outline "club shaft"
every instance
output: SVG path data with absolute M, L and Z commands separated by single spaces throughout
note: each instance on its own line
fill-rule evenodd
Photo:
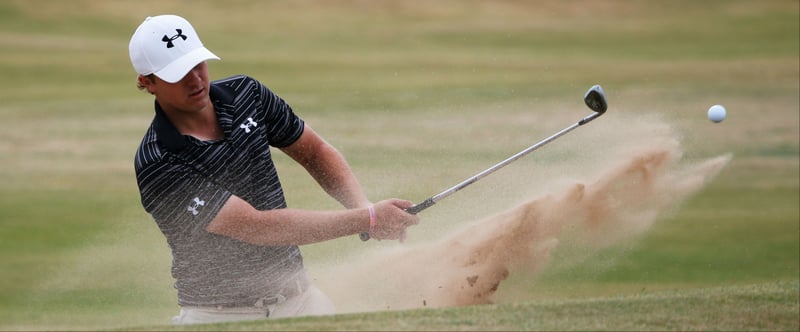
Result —
M 573 124 L 525 149 L 483 171 L 461 182 L 448 189 L 429 198 L 424 201 L 409 208 L 407 212 L 414 214 L 419 213 L 443 199 L 487 176 L 530 153 L 534 151 L 580 126 L 589 122 L 599 116 L 601 113 L 594 113 Z

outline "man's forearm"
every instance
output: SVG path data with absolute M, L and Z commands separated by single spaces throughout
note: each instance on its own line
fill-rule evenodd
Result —
M 319 152 L 318 158 L 313 159 L 306 168 L 311 175 L 329 195 L 335 199 L 348 209 L 366 207 L 370 202 L 364 193 L 360 184 L 342 154 L 330 145 L 326 145 Z
M 257 210 L 248 203 L 237 196 L 232 196 L 206 228 L 208 232 L 237 239 L 251 244 L 272 246 L 283 245 L 301 245 L 325 241 L 362 232 L 369 230 L 370 215 L 367 209 L 353 209 L 342 211 L 318 211 L 287 209 L 278 209 L 262 211 Z
M 370 203 L 344 157 L 339 151 L 315 133 L 313 129 L 306 125 L 303 135 L 293 144 L 281 150 L 286 153 L 306 169 L 306 170 L 327 193 L 348 209 L 360 207 L 365 207 Z

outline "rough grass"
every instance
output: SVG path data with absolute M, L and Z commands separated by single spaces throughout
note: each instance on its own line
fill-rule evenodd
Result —
M 188 17 L 223 61 L 210 63 L 214 78 L 243 72 L 261 79 L 290 102 L 296 111 L 345 153 L 373 200 L 393 195 L 420 201 L 567 125 L 585 113 L 580 98 L 587 87 L 598 82 L 607 90 L 611 110 L 600 120 L 426 212 L 423 224 L 411 231 L 411 242 L 441 237 L 457 223 L 508 209 L 525 195 L 547 190 L 543 181 L 573 176 L 569 162 L 585 160 L 575 147 L 588 144 L 599 147 L 637 129 L 601 130 L 605 124 L 652 118 L 669 124 L 681 137 L 688 160 L 733 152 L 733 162 L 713 183 L 637 241 L 596 253 L 579 265 L 557 260 L 569 252 L 556 252 L 554 263 L 535 280 L 511 280 L 507 282 L 528 285 L 525 292 L 498 293 L 499 305 L 489 306 L 347 315 L 228 326 L 232 329 L 495 329 L 568 329 L 797 330 L 797 290 L 799 251 L 800 65 L 800 21 L 797 1 L 436 1 L 332 1 L 328 2 L 208 1 L 74 1 L 26 0 L 0 2 L 0 116 L 0 329 L 100 329 L 155 325 L 160 328 L 176 310 L 169 272 L 169 251 L 157 230 L 139 204 L 132 168 L 132 155 L 152 115 L 150 97 L 134 89 L 134 76 L 126 54 L 131 31 L 147 15 L 172 12 Z M 300 169 L 280 155 L 279 166 L 291 206 L 307 208 L 336 208 Z M 309 265 L 343 261 L 343 255 L 392 245 L 344 239 L 302 248 Z M 706 108 L 719 102 L 728 108 L 729 118 L 716 126 L 705 119 Z

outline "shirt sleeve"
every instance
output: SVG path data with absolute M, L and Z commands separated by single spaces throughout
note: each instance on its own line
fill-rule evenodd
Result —
M 281 98 L 262 84 L 259 84 L 261 91 L 263 111 L 265 115 L 266 130 L 270 145 L 279 148 L 285 147 L 290 145 L 300 138 L 304 130 L 304 123 L 302 119 L 296 115 L 290 106 Z

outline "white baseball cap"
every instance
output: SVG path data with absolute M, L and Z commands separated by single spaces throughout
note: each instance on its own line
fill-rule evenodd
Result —
M 166 82 L 175 83 L 179 81 L 193 68 L 201 62 L 212 59 L 219 60 L 221 59 L 204 47 L 196 32 L 190 23 L 183 18 L 175 15 L 161 15 L 152 17 L 147 17 L 136 30 L 131 38 L 129 45 L 130 58 L 136 72 L 141 75 L 154 74 Z

